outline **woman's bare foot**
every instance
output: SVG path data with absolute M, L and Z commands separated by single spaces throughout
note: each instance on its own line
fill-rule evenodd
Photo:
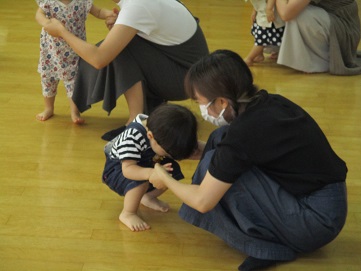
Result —
M 167 203 L 160 200 L 156 197 L 152 197 L 146 194 L 142 197 L 141 202 L 141 204 L 147 207 L 157 211 L 164 212 L 168 212 L 170 208 L 170 207 Z
M 45 109 L 44 111 L 36 115 L 36 119 L 40 121 L 45 121 L 52 117 L 54 114 L 52 109 Z
M 119 220 L 124 224 L 132 231 L 142 231 L 150 229 L 151 227 L 136 214 L 134 213 L 130 213 L 123 210 L 121 214 L 119 216 Z

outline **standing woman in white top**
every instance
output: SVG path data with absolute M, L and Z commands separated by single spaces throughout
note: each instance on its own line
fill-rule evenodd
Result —
M 252 66 L 254 62 L 261 62 L 264 60 L 264 56 L 263 51 L 265 47 L 279 47 L 281 44 L 284 28 L 284 23 L 278 15 L 275 6 L 275 0 L 250 0 L 253 6 L 253 11 L 251 17 L 252 23 L 251 34 L 255 37 L 255 42 L 253 47 L 250 52 L 244 60 L 248 66 Z M 271 54 L 271 58 L 276 58 L 278 54 Z
M 184 100 L 188 98 L 185 93 L 183 83 L 185 75 L 189 67 L 203 56 L 208 54 L 208 47 L 202 31 L 197 21 L 184 5 L 175 0 L 112 0 L 120 5 L 120 11 L 115 22 L 108 22 L 109 26 L 114 23 L 104 41 L 98 46 L 83 41 L 67 31 L 59 21 L 54 20 L 44 28 L 52 35 L 62 37 L 91 67 L 83 61 L 79 64 L 79 71 L 74 93 L 73 100 L 81 112 L 89 108 L 91 104 L 103 100 L 103 109 L 109 113 L 116 105 L 116 99 L 124 93 L 128 105 L 129 118 L 125 125 L 129 123 L 140 113 L 148 113 L 156 106 L 167 101 Z M 124 130 L 125 126 L 105 134 L 102 138 L 106 140 L 110 140 Z

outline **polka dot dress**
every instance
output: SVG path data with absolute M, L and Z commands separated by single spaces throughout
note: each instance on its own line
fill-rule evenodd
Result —
M 262 27 L 260 26 L 256 23 L 254 23 L 251 29 L 251 34 L 254 36 L 255 40 L 255 45 L 258 46 L 267 46 L 271 45 L 276 46 L 280 46 L 281 44 L 283 34 L 284 30 L 284 27 L 276 28 L 273 23 L 271 27 Z

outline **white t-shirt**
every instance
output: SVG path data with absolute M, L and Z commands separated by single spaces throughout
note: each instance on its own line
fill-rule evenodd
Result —
M 262 27 L 270 27 L 272 26 L 272 22 L 268 22 L 267 16 L 266 13 L 267 1 L 265 0 L 250 0 L 254 8 L 257 12 L 256 19 L 257 24 Z M 274 11 L 275 19 L 273 23 L 274 24 L 276 28 L 283 27 L 285 24 L 280 17 L 277 12 L 276 8 L 274 8 Z
M 180 3 L 175 0 L 121 0 L 118 4 L 121 9 L 115 24 L 119 24 L 126 25 L 139 30 L 138 35 L 145 39 L 160 45 L 177 45 L 183 43 L 193 36 L 197 28 L 197 24 L 191 13 Z

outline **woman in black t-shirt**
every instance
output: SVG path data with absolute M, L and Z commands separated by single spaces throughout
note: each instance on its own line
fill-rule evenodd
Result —
M 344 225 L 347 213 L 346 178 L 347 168 L 344 162 L 335 154 L 321 129 L 309 114 L 300 107 L 282 96 L 268 93 L 264 90 L 258 90 L 254 84 L 251 72 L 242 59 L 235 53 L 225 50 L 218 50 L 193 65 L 186 76 L 186 89 L 190 97 L 198 103 L 205 119 L 221 127 L 213 132 L 203 150 L 201 159 L 193 178 L 192 185 L 177 182 L 159 166 L 149 180 L 157 188 L 168 188 L 184 202 L 180 210 L 180 215 L 185 221 L 214 233 L 230 245 L 249 256 L 238 268 L 243 271 L 259 269 L 281 262 L 295 260 L 297 253 L 313 251 L 331 242 L 339 233 Z

